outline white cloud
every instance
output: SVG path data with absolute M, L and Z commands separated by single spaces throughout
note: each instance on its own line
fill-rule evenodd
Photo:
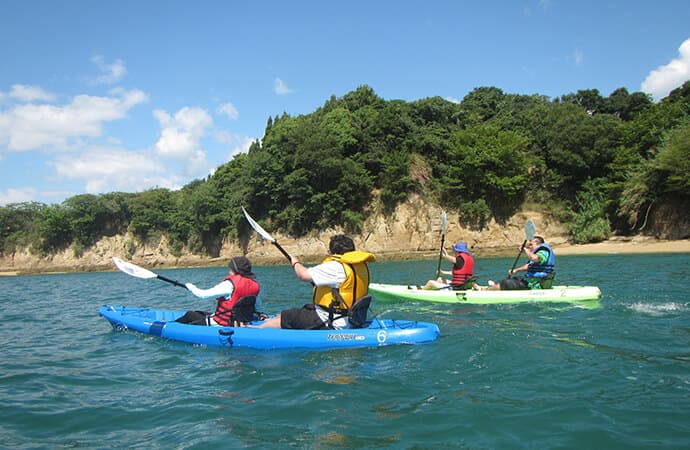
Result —
M 75 195 L 74 192 L 67 190 L 40 190 L 35 187 L 21 187 L 17 188 L 10 188 L 5 191 L 0 191 L 0 205 L 6 205 L 12 203 L 18 203 L 36 201 L 46 202 L 46 199 L 54 199 L 58 202 L 63 200 L 64 198 Z M 41 198 L 45 200 L 35 200 L 38 198 Z
M 227 160 L 229 161 L 237 155 L 241 153 L 247 153 L 251 145 L 255 139 L 250 137 L 245 136 L 239 143 L 232 148 L 228 156 Z
M 284 95 L 289 93 L 293 91 L 292 90 L 288 88 L 288 87 L 280 78 L 276 78 L 274 82 L 274 92 L 279 95 Z
M 673 60 L 668 64 L 660 66 L 656 69 L 650 72 L 646 79 L 641 83 L 641 91 L 651 94 L 655 101 L 657 101 L 665 97 L 674 89 L 680 86 L 686 81 L 690 80 L 690 38 L 684 41 L 679 48 L 679 57 Z
M 102 74 L 94 79 L 95 84 L 112 84 L 117 82 L 123 78 L 127 74 L 127 70 L 123 61 L 118 59 L 111 63 L 106 63 L 104 57 L 100 55 L 96 55 L 91 58 L 91 61 L 95 64 Z
M 216 138 L 218 142 L 231 148 L 226 159 L 226 162 L 231 160 L 238 154 L 243 153 L 247 153 L 251 145 L 256 139 L 249 136 L 242 136 L 225 131 L 220 131 L 216 133 Z
M 39 104 L 23 104 L 4 111 L 0 111 L 0 149 L 5 148 L 10 151 L 18 152 L 50 147 L 59 150 L 64 150 L 76 139 L 83 137 L 96 137 L 101 135 L 103 122 L 124 118 L 128 110 L 140 103 L 147 101 L 148 97 L 143 92 L 136 90 L 129 91 L 117 90 L 111 93 L 112 97 L 104 97 L 81 95 L 75 96 L 69 104 L 62 106 L 47 103 Z M 27 96 L 27 90 L 21 90 Z
M 573 58 L 575 62 L 575 64 L 579 66 L 583 63 L 584 59 L 584 54 L 581 50 L 576 48 L 573 53 Z
M 205 153 L 201 147 L 201 140 L 205 137 L 207 129 L 213 127 L 213 121 L 211 117 L 204 109 L 184 107 L 173 116 L 162 110 L 154 110 L 154 116 L 158 119 L 161 126 L 161 135 L 154 147 L 158 155 L 183 161 L 188 174 L 196 174 L 207 170 L 208 164 Z
M 38 193 L 36 189 L 32 187 L 26 187 L 24 188 L 10 188 L 5 191 L 0 191 L 0 205 L 6 205 L 12 203 L 18 203 L 31 201 L 36 198 Z
M 118 149 L 94 147 L 76 157 L 64 156 L 53 162 L 57 175 L 69 179 L 84 180 L 86 192 L 95 194 L 116 191 L 130 192 L 144 190 L 156 186 L 177 189 L 181 186 L 181 178 L 166 173 L 166 168 L 159 161 L 142 153 Z
M 55 99 L 55 95 L 44 90 L 38 86 L 14 84 L 9 94 L 9 97 L 25 102 L 42 101 L 52 101 Z
M 216 111 L 220 114 L 224 114 L 228 116 L 231 120 L 235 120 L 239 117 L 239 113 L 238 111 L 233 104 L 228 102 L 219 106 Z

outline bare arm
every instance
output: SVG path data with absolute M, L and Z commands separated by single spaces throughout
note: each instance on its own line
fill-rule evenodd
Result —
M 508 272 L 510 276 L 511 275 L 518 272 L 525 271 L 527 270 L 528 266 L 528 264 L 525 264 L 525 265 L 518 267 L 512 270 L 510 268 Z
M 537 263 L 539 262 L 539 258 L 537 254 L 531 251 L 531 249 L 527 248 L 525 248 L 525 252 L 528 259 L 533 262 Z M 526 267 L 525 265 L 525 269 L 526 271 Z
M 295 256 L 291 256 L 291 264 L 297 276 L 300 280 L 308 282 L 312 282 L 312 279 L 306 266 Z
M 453 264 L 455 264 L 456 260 L 455 256 L 449 255 L 445 248 L 442 249 L 442 254 L 444 258 Z

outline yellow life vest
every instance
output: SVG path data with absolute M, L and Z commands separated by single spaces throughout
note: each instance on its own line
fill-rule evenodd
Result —
M 324 259 L 322 263 L 333 261 L 337 261 L 342 263 L 346 276 L 345 280 L 341 284 L 339 288 L 335 289 L 329 286 L 315 286 L 314 291 L 313 300 L 314 304 L 327 308 L 332 308 L 337 311 L 341 311 L 350 309 L 355 301 L 363 297 L 368 294 L 368 287 L 370 278 L 368 267 L 366 262 L 371 261 L 375 261 L 375 256 L 368 252 L 356 250 L 339 255 L 331 255 Z

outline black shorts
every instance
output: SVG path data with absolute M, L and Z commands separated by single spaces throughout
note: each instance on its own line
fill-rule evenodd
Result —
M 300 308 L 289 309 L 281 311 L 281 329 L 328 329 L 327 325 L 320 319 L 313 304 L 308 304 Z
M 184 315 L 177 319 L 176 322 L 194 325 L 210 325 L 211 313 L 203 311 L 187 311 Z
M 514 278 L 508 278 L 504 279 L 499 282 L 501 290 L 525 290 L 529 288 L 526 280 L 522 277 L 516 277 Z

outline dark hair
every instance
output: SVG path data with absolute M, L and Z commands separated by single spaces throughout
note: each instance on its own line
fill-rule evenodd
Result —
M 251 278 L 255 276 L 252 270 L 252 266 L 248 258 L 242 256 L 238 256 L 232 258 L 229 262 L 229 268 L 234 272 L 240 275 Z
M 355 246 L 353 240 L 349 237 L 345 235 L 339 234 L 341 235 L 335 235 L 331 237 L 329 245 L 329 254 L 342 254 L 351 251 L 355 251 Z
M 535 236 L 537 235 L 533 236 L 534 241 L 535 240 L 538 240 L 540 244 L 543 244 L 545 242 L 543 237 L 539 236 Z

